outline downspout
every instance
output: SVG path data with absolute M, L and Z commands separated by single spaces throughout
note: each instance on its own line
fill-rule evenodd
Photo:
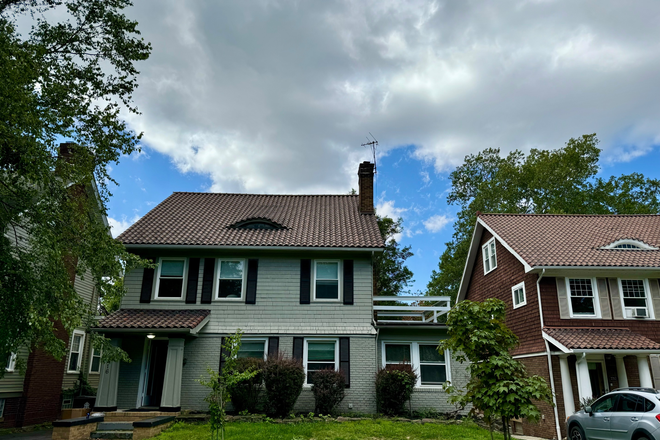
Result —
M 557 403 L 553 370 L 551 356 L 548 342 L 544 337 L 543 339 L 546 351 L 552 395 L 554 415 L 555 419 L 557 440 L 562 439 L 558 413 Z M 539 311 L 541 330 L 543 333 L 544 323 L 540 288 L 540 282 L 544 275 L 546 269 L 544 268 L 541 273 L 536 282 Z

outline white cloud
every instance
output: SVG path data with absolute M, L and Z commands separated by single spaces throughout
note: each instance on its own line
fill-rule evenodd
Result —
M 115 238 L 127 229 L 141 217 L 136 215 L 129 221 L 124 215 L 120 221 L 112 217 L 108 217 L 108 223 L 111 229 L 112 234 Z
M 205 174 L 213 180 L 211 190 L 296 193 L 345 192 L 356 185 L 357 162 L 370 158 L 370 152 L 360 146 L 369 130 L 378 138 L 382 152 L 404 145 L 416 145 L 415 156 L 444 171 L 461 162 L 464 156 L 487 147 L 498 147 L 506 151 L 534 147 L 559 148 L 570 138 L 597 131 L 607 158 L 620 161 L 646 152 L 660 140 L 660 101 L 652 98 L 660 94 L 660 30 L 655 19 L 660 13 L 659 1 L 641 0 L 633 5 L 613 0 L 594 2 L 500 1 L 455 2 L 431 0 L 331 0 L 320 2 L 182 2 L 175 0 L 141 0 L 130 11 L 145 39 L 154 43 L 151 59 L 138 65 L 141 85 L 135 96 L 142 115 L 127 118 L 132 129 L 145 132 L 145 145 L 170 156 L 181 171 Z M 616 149 L 625 144 L 624 155 Z
M 435 215 L 422 222 L 427 230 L 432 233 L 436 233 L 440 231 L 448 224 L 453 220 L 445 215 Z
M 394 206 L 395 202 L 392 200 L 387 200 L 387 201 L 380 199 L 376 206 L 376 211 L 379 216 L 384 217 L 389 217 L 395 220 L 402 216 L 403 213 L 407 211 L 407 208 L 400 208 Z

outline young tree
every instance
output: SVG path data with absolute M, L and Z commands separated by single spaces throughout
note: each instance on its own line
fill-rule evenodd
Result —
M 452 189 L 448 196 L 448 203 L 460 206 L 452 238 L 440 258 L 438 270 L 433 272 L 427 287 L 429 295 L 456 297 L 468 252 L 469 245 L 476 220 L 476 211 L 491 213 L 584 214 L 660 214 L 660 180 L 648 179 L 637 173 L 607 178 L 596 177 L 601 150 L 597 147 L 598 141 L 594 133 L 575 139 L 570 139 L 563 148 L 555 150 L 544 150 L 532 149 L 527 156 L 517 150 L 502 158 L 498 149 L 487 149 L 475 155 L 467 155 L 464 163 L 451 173 Z
M 91 322 L 91 316 L 81 316 L 82 304 L 72 285 L 75 274 L 92 277 L 99 290 L 111 296 L 123 286 L 104 282 L 105 279 L 119 279 L 123 271 L 146 262 L 127 252 L 122 244 L 112 239 L 106 226 L 100 220 L 109 197 L 108 182 L 114 182 L 108 173 L 108 165 L 137 150 L 140 136 L 129 129 L 121 113 L 138 113 L 132 101 L 138 73 L 133 63 L 149 57 L 150 45 L 140 38 L 137 23 L 128 19 L 122 11 L 132 4 L 127 0 L 6 0 L 0 2 L 0 76 L 2 83 L 0 100 L 0 359 L 22 346 L 39 347 L 59 359 L 64 355 L 66 343 L 55 336 L 54 329 L 63 326 L 69 333 L 84 322 Z M 95 337 L 95 346 L 102 348 L 105 361 L 115 360 L 123 355 L 102 338 Z M 17 26 L 19 19 L 24 23 L 32 19 L 32 29 L 18 33 Z M 57 146 L 62 138 L 73 141 L 61 150 Z
M 505 439 L 510 438 L 508 424 L 512 418 L 525 418 L 531 421 L 538 421 L 540 413 L 534 402 L 543 401 L 552 404 L 552 392 L 543 378 L 536 375 L 528 376 L 523 364 L 512 358 L 509 351 L 518 344 L 518 339 L 505 324 L 505 303 L 497 299 L 489 299 L 481 303 L 467 300 L 459 303 L 449 312 L 447 321 L 448 329 L 448 339 L 441 341 L 438 348 L 442 352 L 449 349 L 459 362 L 469 361 L 470 379 L 464 391 L 450 385 L 445 388 L 452 395 L 451 401 L 462 406 L 473 404 L 473 410 L 482 411 L 486 420 L 492 425 L 493 417 L 501 417 Z
M 376 256 L 374 263 L 374 276 L 378 295 L 389 296 L 394 296 L 399 295 L 404 292 L 410 282 L 412 282 L 413 273 L 405 264 L 406 260 L 414 255 L 410 250 L 410 246 L 403 247 L 395 240 L 394 236 L 403 232 L 402 219 L 398 218 L 396 221 L 388 217 L 377 216 L 377 220 L 380 232 L 385 242 L 385 248 L 383 253 Z

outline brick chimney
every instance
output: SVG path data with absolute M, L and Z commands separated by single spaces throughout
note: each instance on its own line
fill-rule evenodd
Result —
M 359 210 L 361 214 L 375 214 L 374 203 L 374 164 L 367 161 L 360 163 L 358 171 L 359 180 L 358 184 L 359 188 Z

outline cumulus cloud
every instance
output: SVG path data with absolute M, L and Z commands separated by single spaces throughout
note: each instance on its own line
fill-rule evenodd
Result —
M 415 156 L 444 171 L 459 163 L 465 155 L 489 147 L 528 149 L 532 147 L 557 148 L 570 138 L 597 131 L 608 157 L 626 160 L 645 153 L 660 141 L 660 81 L 660 30 L 655 19 L 660 13 L 660 2 L 645 0 L 631 4 L 610 0 L 571 2 L 521 0 L 458 2 L 432 0 L 331 0 L 320 2 L 234 2 L 142 0 L 131 9 L 130 15 L 139 21 L 142 34 L 155 47 L 151 58 L 138 66 L 142 73 L 136 101 L 143 115 L 128 117 L 131 128 L 145 132 L 145 145 L 170 156 L 180 171 L 206 174 L 213 180 L 211 190 L 296 193 L 345 192 L 356 185 L 357 162 L 370 158 L 370 151 L 359 146 L 369 130 L 379 139 L 381 152 L 404 145 L 415 145 Z
M 445 215 L 435 215 L 422 222 L 427 230 L 432 233 L 436 233 L 440 231 L 448 224 L 453 220 Z
M 112 236 L 115 238 L 127 229 L 141 217 L 136 215 L 130 221 L 125 216 L 120 219 L 119 220 L 108 216 L 108 223 L 111 229 Z

